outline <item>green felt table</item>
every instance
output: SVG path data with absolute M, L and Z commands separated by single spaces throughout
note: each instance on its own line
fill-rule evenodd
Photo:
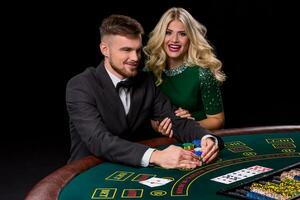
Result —
M 57 190 L 52 190 L 59 200 L 73 200 L 78 199 L 82 200 L 101 199 L 157 199 L 219 199 L 230 199 L 232 198 L 215 193 L 219 190 L 230 187 L 241 182 L 250 180 L 282 168 L 295 163 L 300 162 L 300 126 L 283 126 L 279 127 L 255 127 L 249 128 L 221 130 L 216 133 L 221 134 L 225 143 L 225 148 L 221 151 L 218 159 L 214 162 L 197 168 L 192 170 L 164 169 L 155 166 L 146 168 L 138 167 L 138 168 L 107 162 L 103 162 L 94 157 L 89 157 L 64 167 L 61 171 L 56 172 L 51 175 L 55 178 L 59 177 L 63 183 L 59 185 Z M 232 172 L 255 165 L 258 165 L 274 169 L 272 171 L 253 176 L 231 184 L 225 184 L 213 181 L 210 179 Z M 149 187 L 138 182 L 151 177 L 168 178 L 173 181 L 165 185 L 157 187 Z M 155 138 L 157 139 L 143 142 L 152 146 L 171 144 L 177 141 L 164 138 Z M 29 193 L 28 198 L 35 197 L 34 194 L 38 192 L 42 193 L 46 190 L 50 190 L 52 188 L 42 188 L 44 183 L 39 184 Z M 53 194 L 44 193 L 45 196 L 53 198 Z M 81 169 L 76 171 L 80 165 Z M 59 181 L 53 179 L 54 183 Z

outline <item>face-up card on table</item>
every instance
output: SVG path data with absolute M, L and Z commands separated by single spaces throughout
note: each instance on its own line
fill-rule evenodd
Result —
M 273 169 L 265 167 L 257 165 L 256 165 L 248 168 L 247 169 L 258 172 L 258 173 L 262 173 L 267 172 Z
M 259 174 L 259 172 L 251 170 L 246 168 L 247 169 L 242 169 L 231 173 L 238 175 L 236 176 L 240 176 L 246 178 Z
M 138 182 L 140 183 L 151 187 L 155 187 L 164 185 L 172 181 L 173 180 L 168 179 L 153 177 L 152 178 Z
M 230 184 L 237 181 L 241 180 L 242 178 L 235 176 L 234 176 L 230 174 L 226 174 L 222 176 L 221 176 L 211 179 L 211 180 L 222 183 L 226 184 Z
M 251 167 L 235 171 L 218 177 L 211 179 L 211 180 L 222 183 L 226 184 L 230 184 L 234 182 L 242 180 L 256 175 L 262 173 L 272 170 L 273 169 L 261 166 L 256 165 Z

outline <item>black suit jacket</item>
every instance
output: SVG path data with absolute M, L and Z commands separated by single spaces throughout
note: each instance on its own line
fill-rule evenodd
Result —
M 132 142 L 142 139 L 152 137 L 150 129 L 150 119 L 161 120 L 166 117 L 171 117 L 173 127 L 174 137 L 181 142 L 186 142 L 212 133 L 202 128 L 195 121 L 179 118 L 174 115 L 174 108 L 169 101 L 159 90 L 155 85 L 153 76 L 145 72 L 139 72 L 135 78 L 135 83 L 131 90 L 131 103 L 128 115 L 126 116 L 123 105 L 110 77 L 106 71 L 102 62 L 97 68 L 90 67 L 80 74 L 74 77 L 68 82 L 66 92 L 66 102 L 70 120 L 71 148 L 71 157 L 69 162 L 91 154 L 102 157 L 114 162 L 118 162 L 130 165 L 140 166 L 141 159 L 148 147 L 144 145 Z M 222 139 L 218 138 L 221 149 L 223 145 Z

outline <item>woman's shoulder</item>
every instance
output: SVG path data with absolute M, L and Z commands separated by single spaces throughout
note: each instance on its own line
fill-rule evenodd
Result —
M 199 65 L 195 65 L 190 67 L 192 68 L 192 69 L 196 71 L 197 71 L 200 82 L 206 82 L 204 83 L 212 82 L 216 81 L 216 80 L 213 74 L 209 68 L 200 66 Z

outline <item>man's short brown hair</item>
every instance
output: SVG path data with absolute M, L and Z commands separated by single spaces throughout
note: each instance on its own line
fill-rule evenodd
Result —
M 140 23 L 136 20 L 130 17 L 122 15 L 110 15 L 110 16 L 104 19 L 100 27 L 100 34 L 101 38 L 106 35 L 117 35 L 126 36 L 130 35 L 132 36 L 136 36 L 140 34 L 144 34 L 144 32 L 143 28 Z

